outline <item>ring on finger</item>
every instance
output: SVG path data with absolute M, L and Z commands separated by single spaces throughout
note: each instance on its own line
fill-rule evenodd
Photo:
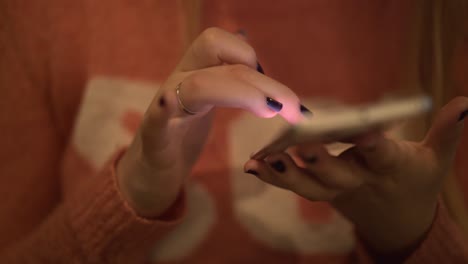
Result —
M 180 91 L 182 83 L 181 81 L 177 86 L 176 89 L 176 96 L 178 103 L 179 108 L 184 112 L 189 115 L 195 115 L 198 113 L 196 112 L 191 110 L 186 107 L 183 103 L 180 97 L 181 91 Z

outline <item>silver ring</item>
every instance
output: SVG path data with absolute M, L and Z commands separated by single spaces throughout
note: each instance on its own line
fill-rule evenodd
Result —
M 180 109 L 187 114 L 192 115 L 196 115 L 197 113 L 197 112 L 189 110 L 183 103 L 180 97 L 180 90 L 182 82 L 178 84 L 176 88 L 176 96 L 178 103 Z

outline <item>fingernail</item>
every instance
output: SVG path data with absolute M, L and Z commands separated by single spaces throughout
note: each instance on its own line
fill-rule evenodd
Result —
M 276 112 L 280 112 L 283 106 L 281 103 L 269 97 L 266 97 L 266 101 L 269 108 Z
M 460 122 L 460 121 L 464 120 L 464 119 L 468 114 L 468 109 L 466 110 L 460 114 L 458 121 Z
M 273 168 L 273 169 L 281 173 L 285 172 L 286 171 L 286 167 L 284 163 L 281 161 L 277 161 L 269 165 Z
M 247 37 L 247 33 L 246 30 L 241 28 L 242 29 L 237 30 L 236 33 L 243 36 L 243 37 Z
M 312 113 L 308 108 L 301 104 L 300 107 L 300 112 L 305 115 L 311 115 Z
M 257 176 L 258 176 L 258 172 L 254 170 L 247 170 L 245 173 L 251 174 Z
M 260 64 L 261 63 L 257 62 L 257 71 L 262 74 L 265 74 L 263 68 Z

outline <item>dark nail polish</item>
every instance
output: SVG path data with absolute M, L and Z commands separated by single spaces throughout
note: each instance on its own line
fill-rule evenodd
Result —
M 312 113 L 308 108 L 301 104 L 300 106 L 300 110 L 302 114 L 307 115 L 311 115 Z
M 466 110 L 460 114 L 458 121 L 460 121 L 464 120 L 464 119 L 468 114 L 468 109 Z
M 263 68 L 260 64 L 261 63 L 257 62 L 257 71 L 262 74 L 265 74 Z
M 286 171 L 286 167 L 284 163 L 281 161 L 277 161 L 269 165 L 272 167 L 272 168 L 281 173 L 285 172 Z
M 162 107 L 164 107 L 166 104 L 165 98 L 163 97 L 162 96 L 159 100 L 159 105 Z
M 247 170 L 245 173 L 251 174 L 257 176 L 258 176 L 258 172 L 253 170 Z
M 268 107 L 274 111 L 277 112 L 281 111 L 281 110 L 283 106 L 281 103 L 269 97 L 267 97 L 266 100 Z
M 247 37 L 247 33 L 246 30 L 241 28 L 242 29 L 237 30 L 236 33 L 245 37 Z
M 305 157 L 304 160 L 305 162 L 310 163 L 316 163 L 318 161 L 318 157 L 316 156 L 307 156 L 309 157 Z

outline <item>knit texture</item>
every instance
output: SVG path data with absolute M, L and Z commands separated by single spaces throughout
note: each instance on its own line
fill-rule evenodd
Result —
M 262 120 L 242 111 L 225 109 L 217 110 L 208 142 L 186 185 L 172 206 L 160 217 L 153 219 L 140 218 L 120 195 L 115 176 L 116 164 L 130 142 L 152 97 L 183 54 L 183 18 L 179 1 L 140 0 L 136 1 L 52 0 L 45 4 L 38 1 L 2 0 L 0 6 L 0 167 L 0 263 L 360 263 L 373 263 L 365 247 L 357 239 L 351 224 L 326 203 L 310 202 L 290 192 L 273 187 L 243 173 L 242 166 L 250 154 L 269 139 L 285 123 L 278 118 Z M 329 97 L 353 104 L 372 100 L 398 88 L 403 78 L 398 68 L 404 59 L 411 1 L 316 1 L 302 0 L 286 2 L 234 0 L 225 1 L 205 0 L 202 9 L 202 27 L 217 26 L 232 31 L 244 28 L 267 75 L 286 84 L 299 94 L 305 105 L 313 111 L 317 98 Z M 467 263 L 468 258 L 466 243 L 442 204 L 426 237 L 406 263 Z M 468 54 L 467 44 L 459 50 L 458 74 L 459 86 L 467 95 L 466 65 Z M 457 172 L 466 174 L 467 168 L 460 157 L 468 148 L 462 148 L 457 158 Z M 339 153 L 344 146 L 335 145 L 330 151 Z M 462 146 L 468 146 L 466 131 Z

